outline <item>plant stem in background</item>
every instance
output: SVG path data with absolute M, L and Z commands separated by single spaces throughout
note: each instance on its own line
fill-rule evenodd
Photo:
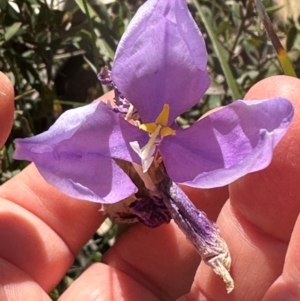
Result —
M 230 68 L 226 54 L 226 50 L 223 48 L 218 39 L 215 33 L 211 23 L 209 19 L 207 17 L 205 13 L 198 0 L 193 0 L 193 2 L 205 27 L 208 34 L 211 40 L 212 44 L 213 47 L 220 61 L 221 67 L 222 69 L 228 85 L 230 89 L 232 96 L 233 99 L 240 99 L 241 95 L 236 82 L 235 78 L 234 78 Z
M 276 52 L 280 63 L 284 72 L 284 74 L 290 76 L 297 77 L 297 76 L 290 60 L 276 33 L 273 27 L 270 19 L 261 0 L 255 0 L 256 5 L 258 13 L 259 16 L 262 21 L 265 28 Z

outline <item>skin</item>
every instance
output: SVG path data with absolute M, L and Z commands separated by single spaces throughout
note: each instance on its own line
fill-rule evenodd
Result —
M 185 189 L 198 206 L 203 208 L 213 218 L 218 215 L 218 223 L 222 234 L 228 244 L 233 259 L 232 274 L 235 280 L 236 288 L 230 295 L 226 294 L 224 283 L 212 273 L 210 268 L 200 263 L 199 257 L 193 248 L 173 223 L 152 230 L 139 224 L 130 228 L 105 255 L 104 262 L 92 265 L 70 287 L 58 300 L 63 301 L 101 300 L 186 301 L 206 300 L 221 301 L 248 301 L 259 300 L 267 301 L 288 300 L 300 300 L 299 277 L 300 261 L 298 260 L 300 253 L 300 220 L 296 220 L 300 209 L 300 155 L 300 137 L 298 127 L 300 120 L 300 80 L 290 77 L 278 76 L 266 79 L 255 85 L 246 95 L 246 99 L 260 99 L 276 96 L 282 96 L 291 100 L 295 107 L 295 115 L 293 123 L 287 134 L 277 147 L 271 165 L 265 170 L 247 175 L 229 186 L 230 197 L 229 201 L 227 187 L 210 190 Z M 57 284 L 73 261 L 75 255 L 96 230 L 104 219 L 99 204 L 76 200 L 66 196 L 47 184 L 32 164 L 0 188 L 0 301 L 50 301 L 47 293 Z M 4 75 L 0 74 L 0 137 L 3 145 L 12 123 L 13 91 L 11 85 Z

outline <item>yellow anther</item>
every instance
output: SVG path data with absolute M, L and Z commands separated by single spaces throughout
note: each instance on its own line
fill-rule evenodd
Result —
M 139 143 L 136 141 L 130 142 L 132 149 L 140 156 L 143 170 L 144 174 L 148 169 L 153 161 L 156 148 L 156 140 L 158 136 L 164 137 L 170 135 L 175 135 L 176 131 L 171 128 L 167 126 L 168 122 L 169 114 L 169 105 L 165 104 L 161 112 L 155 121 L 156 122 L 141 124 L 138 128 L 151 134 L 148 143 L 140 149 Z
M 154 133 L 157 127 L 157 124 L 155 123 L 145 123 L 147 124 L 142 124 L 139 126 L 139 130 L 140 129 L 152 134 L 153 133 Z
M 151 134 L 155 133 L 157 131 L 157 127 L 160 126 L 159 135 L 163 136 L 174 135 L 176 134 L 176 131 L 167 126 L 168 123 L 169 113 L 170 108 L 168 104 L 165 104 L 161 112 L 155 121 L 156 122 L 141 124 L 139 127 L 140 129 L 145 131 Z
M 161 112 L 155 121 L 156 124 L 159 124 L 163 126 L 167 126 L 169 116 L 169 112 L 170 108 L 168 104 L 165 104 L 163 107 L 162 111 Z
M 169 127 L 163 127 L 160 131 L 160 135 L 163 137 L 171 135 L 175 135 L 176 133 L 176 131 Z

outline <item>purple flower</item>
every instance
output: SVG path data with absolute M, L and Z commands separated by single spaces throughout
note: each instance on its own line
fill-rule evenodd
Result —
M 201 188 L 224 186 L 249 173 L 265 168 L 271 162 L 273 150 L 287 130 L 293 116 L 293 107 L 289 101 L 281 98 L 257 101 L 237 101 L 202 119 L 187 129 L 180 129 L 174 119 L 200 101 L 210 82 L 206 71 L 207 55 L 204 41 L 187 8 L 185 0 L 148 0 L 140 9 L 131 22 L 118 47 L 111 75 L 107 70 L 99 78 L 114 87 L 121 99 L 117 99 L 115 110 L 105 103 L 95 103 L 65 112 L 48 131 L 34 137 L 16 140 L 16 151 L 13 158 L 33 161 L 47 181 L 65 193 L 76 198 L 107 204 L 112 204 L 130 198 L 128 219 L 135 216 L 149 226 L 156 226 L 173 218 L 196 247 L 204 260 L 214 268 L 215 272 L 223 277 L 229 291 L 233 289 L 233 282 L 229 274 L 230 258 L 226 244 L 219 235 L 217 226 L 208 220 L 205 214 L 194 207 L 175 182 Z M 126 120 L 134 118 L 134 125 Z

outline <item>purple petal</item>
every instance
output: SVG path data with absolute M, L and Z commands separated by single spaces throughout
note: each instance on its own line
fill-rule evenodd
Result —
M 137 192 L 137 189 L 126 174 L 121 170 L 113 160 L 99 155 L 72 156 L 68 153 L 63 153 L 55 154 L 55 152 L 35 153 L 33 160 L 41 174 L 46 180 L 50 184 L 66 194 L 72 197 L 85 200 L 102 203 L 115 203 Z
M 175 118 L 198 102 L 208 87 L 210 82 L 206 71 L 207 55 L 204 40 L 189 12 L 185 0 L 148 0 L 139 10 L 131 22 L 121 41 L 117 51 L 112 71 L 112 79 L 120 91 L 137 109 L 144 123 L 153 122 L 162 110 L 164 104 L 170 104 L 169 124 L 171 124 Z
M 248 173 L 260 170 L 268 166 L 272 158 L 273 150 L 288 129 L 294 113 L 292 104 L 287 99 L 275 98 L 264 101 L 237 101 L 202 119 L 186 130 L 177 131 L 176 136 L 166 136 L 159 147 L 168 173 L 173 181 L 184 183 L 191 186 L 202 188 L 209 188 L 223 186 L 232 182 Z
M 34 137 L 23 139 L 16 139 L 17 148 L 14 154 L 14 159 L 26 159 L 34 162 L 41 173 L 49 183 L 71 196 L 92 201 L 107 203 L 114 203 L 136 192 L 136 187 L 122 170 L 117 165 L 111 157 L 140 163 L 140 159 L 129 146 L 130 140 L 139 140 L 141 144 L 147 142 L 147 136 L 135 127 L 120 118 L 103 103 L 94 103 L 83 107 L 65 112 L 48 131 Z

